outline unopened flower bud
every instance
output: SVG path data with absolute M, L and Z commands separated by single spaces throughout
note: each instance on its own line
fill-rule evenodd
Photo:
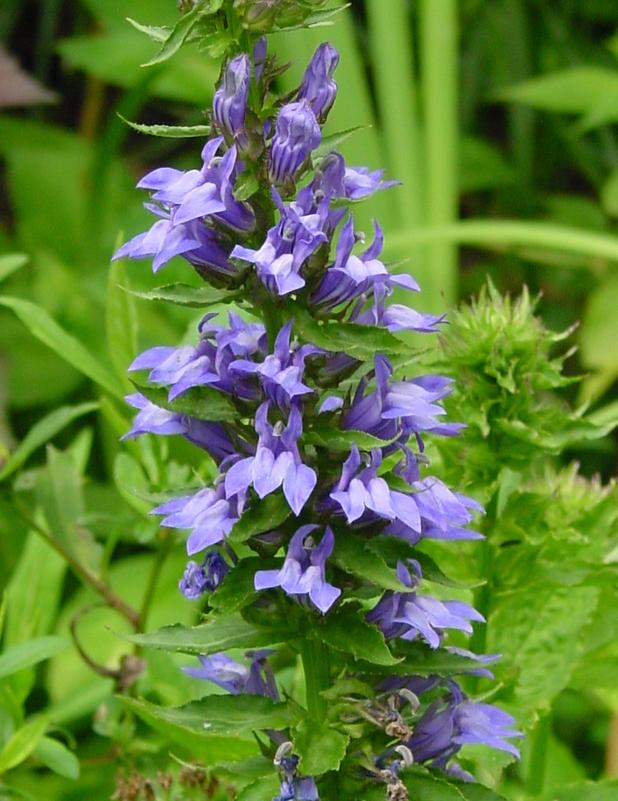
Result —
M 284 184 L 293 181 L 299 170 L 311 153 L 321 142 L 321 131 L 315 116 L 309 105 L 305 101 L 290 103 L 282 107 L 277 118 L 275 134 L 272 141 L 269 168 L 269 177 L 274 184 Z
M 322 43 L 315 52 L 305 72 L 298 94 L 298 100 L 304 100 L 309 104 L 317 119 L 321 121 L 325 119 L 335 100 L 337 92 L 337 85 L 332 76 L 339 61 L 339 53 L 330 43 Z
M 222 83 L 216 91 L 213 100 L 213 115 L 216 126 L 225 137 L 232 140 L 243 132 L 247 103 L 250 74 L 249 57 L 245 54 L 241 54 L 230 60 L 224 70 Z

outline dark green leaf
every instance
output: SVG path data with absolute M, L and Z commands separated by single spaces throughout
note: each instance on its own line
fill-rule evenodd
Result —
M 65 639 L 55 636 L 45 636 L 14 645 L 4 650 L 0 657 L 0 680 L 19 671 L 30 667 L 50 658 L 68 647 L 68 643 Z
M 180 138 L 205 137 L 209 136 L 211 129 L 209 125 L 202 125 L 180 126 L 160 124 L 143 124 L 130 121 L 119 114 L 118 116 L 128 125 L 135 130 L 143 134 L 164 138 Z
M 195 6 L 188 12 L 182 15 L 172 29 L 159 50 L 154 57 L 141 66 L 151 66 L 167 60 L 178 51 L 190 35 L 193 29 L 199 21 L 200 11 L 199 7 Z
M 372 547 L 370 552 L 362 538 L 352 534 L 349 529 L 337 532 L 335 548 L 333 558 L 338 566 L 347 572 L 367 580 L 375 585 L 384 589 L 405 592 L 410 590 L 397 577 L 395 570 L 389 567 L 380 554 L 378 547 Z
M 179 625 L 167 626 L 154 633 L 123 636 L 136 644 L 176 652 L 195 654 L 209 654 L 234 648 L 259 648 L 287 640 L 294 632 L 283 622 L 274 622 L 270 627 L 258 628 L 245 621 L 239 614 L 214 619 L 198 627 L 187 627 Z
M 210 420 L 226 422 L 238 422 L 239 414 L 230 401 L 221 393 L 207 387 L 200 387 L 191 389 L 172 402 L 168 402 L 168 390 L 163 388 L 136 384 L 137 389 L 150 401 L 161 408 L 182 414 L 186 414 L 201 420 Z
M 85 375 L 94 381 L 111 394 L 121 398 L 123 394 L 121 385 L 103 364 L 98 362 L 95 358 L 82 344 L 79 340 L 69 334 L 54 321 L 43 308 L 25 299 L 4 296 L 0 298 L 0 304 L 9 308 L 14 312 L 36 338 Z
M 142 299 L 160 301 L 168 301 L 183 306 L 201 308 L 223 303 L 230 303 L 237 297 L 237 293 L 215 288 L 207 285 L 196 287 L 180 283 L 166 285 L 145 291 L 130 290 L 132 294 Z
M 273 529 L 282 524 L 292 514 L 289 505 L 282 494 L 277 493 L 268 496 L 255 505 L 245 510 L 242 516 L 232 529 L 228 537 L 229 541 L 233 543 L 239 543 L 244 542 L 253 536 Z
M 98 403 L 86 403 L 76 406 L 66 406 L 54 410 L 35 424 L 7 460 L 0 472 L 0 480 L 5 479 L 21 467 L 30 455 L 39 447 L 54 437 L 57 433 L 76 419 L 97 409 Z
M 410 675 L 414 674 L 426 676 L 434 674 L 445 675 L 454 675 L 463 674 L 478 669 L 479 663 L 467 657 L 448 652 L 443 648 L 434 650 L 424 643 L 420 642 L 407 642 L 397 638 L 390 644 L 394 655 L 397 659 L 397 663 L 390 668 L 390 672 L 400 675 Z M 373 672 L 376 668 L 369 665 L 368 657 L 362 657 L 368 661 L 362 668 Z
M 397 664 L 399 660 L 392 655 L 379 629 L 375 626 L 366 622 L 362 617 L 362 613 L 347 606 L 327 615 L 321 625 L 316 625 L 312 631 L 312 635 L 328 645 L 340 651 L 351 654 L 355 659 L 361 659 L 377 665 L 386 666 L 392 666 Z
M 234 613 L 255 600 L 254 580 L 255 572 L 260 569 L 266 569 L 273 566 L 260 557 L 250 557 L 242 560 L 234 567 L 214 593 L 208 598 L 212 607 L 226 614 Z
M 409 792 L 410 798 L 425 801 L 466 801 L 465 797 L 458 787 L 447 780 L 420 767 L 415 766 L 402 772 L 401 777 Z
M 49 737 L 43 736 L 34 749 L 34 755 L 47 767 L 59 775 L 69 779 L 75 780 L 79 777 L 80 769 L 79 760 L 67 747 L 57 740 Z
M 296 314 L 296 329 L 304 339 L 331 352 L 344 352 L 351 356 L 360 360 L 372 360 L 377 353 L 410 355 L 412 348 L 401 341 L 384 329 L 352 323 L 344 323 L 332 320 L 320 323 L 305 311 Z
M 349 452 L 355 443 L 360 450 L 369 451 L 374 448 L 383 448 L 393 440 L 384 440 L 361 431 L 351 430 L 343 430 L 335 427 L 322 424 L 316 424 L 305 434 L 304 439 L 310 443 L 334 451 Z
M 319 725 L 313 720 L 303 720 L 297 728 L 293 739 L 296 753 L 300 758 L 300 771 L 306 775 L 318 776 L 330 770 L 337 770 L 346 753 L 349 736 L 332 728 L 325 723 Z

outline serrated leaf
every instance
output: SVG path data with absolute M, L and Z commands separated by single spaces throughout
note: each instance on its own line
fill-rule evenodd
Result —
M 247 649 L 264 647 L 288 640 L 294 633 L 293 629 L 283 621 L 277 621 L 263 628 L 259 628 L 247 622 L 239 615 L 229 615 L 224 617 L 214 619 L 202 625 L 194 627 L 187 627 L 179 625 L 167 626 L 156 632 L 146 634 L 122 635 L 127 639 L 141 646 L 197 655 L 202 654 L 206 655 L 235 648 Z
M 362 578 L 383 589 L 404 592 L 410 591 L 397 577 L 395 570 L 389 567 L 380 554 L 377 548 L 368 549 L 362 538 L 354 535 L 348 530 L 337 532 L 335 548 L 332 558 L 338 566 L 347 572 Z
M 232 404 L 224 395 L 208 387 L 202 387 L 191 389 L 172 402 L 169 402 L 167 389 L 135 384 L 136 388 L 150 401 L 161 408 L 182 414 L 189 415 L 198 419 L 225 422 L 237 422 L 239 414 Z
M 394 440 L 384 440 L 365 432 L 354 430 L 343 430 L 332 426 L 322 425 L 318 423 L 305 433 L 304 438 L 309 443 L 334 451 L 349 452 L 354 444 L 361 450 L 369 451 L 375 448 L 383 448 Z
M 338 769 L 346 753 L 347 746 L 349 742 L 349 735 L 344 734 L 331 727 L 327 723 L 318 724 L 313 720 L 306 719 L 299 724 L 293 737 L 294 751 L 300 758 L 300 770 L 304 775 L 318 776 L 328 771 Z
M 305 340 L 332 352 L 344 352 L 353 357 L 363 361 L 372 361 L 377 353 L 409 355 L 411 348 L 384 329 L 352 323 L 344 323 L 332 320 L 319 323 L 304 310 L 296 314 L 296 329 Z
M 337 650 L 350 654 L 357 660 L 365 660 L 376 665 L 387 666 L 394 666 L 400 661 L 392 655 L 380 630 L 375 626 L 366 622 L 362 617 L 362 613 L 348 606 L 340 609 L 326 616 L 323 622 L 313 628 L 311 635 Z
M 234 613 L 254 601 L 257 594 L 254 588 L 254 577 L 257 570 L 276 566 L 267 564 L 267 560 L 257 557 L 248 557 L 240 561 L 226 576 L 223 582 L 209 598 L 210 605 L 215 609 L 226 614 Z
M 372 126 L 357 126 L 344 130 L 333 133 L 323 137 L 322 142 L 314 152 L 313 159 L 318 159 L 323 157 L 330 153 L 335 148 L 344 142 L 359 131 L 367 129 Z
M 278 493 L 268 496 L 255 505 L 245 509 L 242 516 L 234 526 L 228 536 L 228 540 L 232 543 L 241 543 L 258 534 L 271 530 L 284 523 L 292 513 L 289 505 L 282 494 Z
M 170 284 L 144 291 L 130 290 L 132 295 L 146 300 L 167 301 L 186 307 L 202 308 L 222 303 L 230 303 L 238 297 L 238 293 L 220 289 L 206 285 L 199 287 L 194 287 L 181 283 Z
M 79 778 L 80 770 L 79 760 L 66 746 L 57 740 L 49 737 L 43 736 L 39 741 L 34 750 L 34 755 L 48 768 L 59 775 L 69 779 L 75 780 Z
M 129 17 L 125 18 L 133 28 L 144 34 L 153 40 L 162 43 L 166 41 L 171 32 L 171 28 L 166 26 L 152 26 L 144 25 Z
M 6 479 L 24 464 L 30 455 L 38 448 L 50 440 L 60 431 L 76 419 L 97 409 L 99 404 L 92 402 L 73 406 L 67 406 L 56 409 L 34 424 L 28 433 L 9 457 L 0 472 L 0 480 Z
M 133 122 L 118 114 L 119 117 L 128 125 L 135 130 L 143 134 L 164 138 L 182 138 L 205 137 L 209 136 L 211 129 L 209 125 L 201 125 L 181 126 L 161 124 L 144 124 Z
M 8 676 L 35 665 L 56 655 L 68 647 L 69 643 L 63 638 L 55 636 L 45 636 L 14 645 L 4 650 L 0 657 L 0 680 Z
M 79 340 L 69 334 L 56 323 L 43 308 L 25 299 L 4 296 L 0 298 L 0 304 L 12 310 L 33 335 L 83 374 L 91 379 L 112 395 L 121 398 L 123 394 L 121 385 L 107 368 L 102 365 L 82 344 Z
M 199 6 L 195 6 L 188 12 L 183 14 L 171 30 L 158 52 L 148 61 L 141 66 L 146 67 L 161 63 L 167 60 L 177 52 L 187 39 L 198 22 L 200 15 L 200 10 Z
M 5 744 L 0 754 L 0 774 L 18 765 L 27 759 L 36 747 L 47 727 L 48 723 L 45 718 L 39 717 L 27 722 L 14 733 Z

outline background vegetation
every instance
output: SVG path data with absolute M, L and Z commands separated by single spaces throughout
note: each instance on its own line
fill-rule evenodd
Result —
M 506 394 L 487 402 L 503 409 L 518 387 L 542 374 L 553 353 L 578 345 L 563 369 L 584 381 L 571 384 L 550 376 L 532 387 L 539 399 L 556 390 L 573 407 L 587 400 L 604 439 L 570 432 L 562 408 L 555 426 L 540 407 L 524 421 L 548 436 L 517 456 L 508 437 L 490 439 L 486 453 L 440 453 L 445 469 L 458 476 L 463 459 L 470 493 L 495 502 L 496 542 L 518 541 L 523 547 L 491 565 L 499 603 L 487 629 L 489 644 L 507 654 L 499 679 L 514 690 L 513 709 L 530 735 L 528 747 L 544 759 L 508 771 L 500 791 L 513 798 L 556 795 L 558 786 L 618 774 L 618 712 L 615 577 L 600 575 L 616 561 L 616 495 L 577 480 L 565 465 L 579 461 L 581 474 L 607 481 L 616 474 L 616 438 L 609 432 L 618 415 L 618 241 L 614 229 L 618 203 L 618 9 L 603 0 L 547 2 L 543 0 L 355 0 L 332 27 L 272 36 L 271 45 L 292 67 L 280 80 L 292 88 L 316 44 L 328 37 L 341 50 L 340 98 L 328 123 L 332 131 L 364 126 L 341 145 L 349 163 L 382 167 L 403 186 L 375 198 L 365 214 L 383 221 L 389 260 L 407 259 L 424 290 L 419 304 L 436 311 L 473 297 L 490 276 L 499 293 L 542 293 L 536 311 L 553 332 L 579 325 L 562 344 L 544 339 L 528 308 L 483 323 L 488 339 L 483 360 L 467 364 L 452 333 L 446 362 L 461 375 L 498 374 Z M 202 124 L 219 67 L 189 47 L 164 64 L 141 68 L 155 47 L 124 19 L 158 25 L 175 20 L 172 0 L 5 0 L 0 9 L 0 42 L 39 83 L 55 94 L 32 106 L 16 74 L 0 80 L 6 110 L 0 116 L 0 281 L 0 584 L 6 587 L 0 680 L 0 772 L 8 772 L 1 793 L 48 799 L 108 799 L 115 789 L 115 771 L 167 769 L 166 732 L 149 739 L 112 695 L 137 665 L 115 632 L 156 628 L 171 621 L 194 622 L 196 614 L 175 586 L 185 562 L 181 544 L 166 539 L 148 513 L 157 491 L 182 486 L 196 459 L 189 446 L 154 442 L 118 443 L 130 420 L 120 398 L 130 388 L 124 370 L 139 348 L 165 341 L 176 343 L 195 326 L 192 310 L 146 303 L 121 289 L 145 293 L 159 283 L 144 264 L 108 266 L 116 243 L 144 229 L 148 219 L 133 184 L 151 165 L 190 165 L 200 141 L 145 137 L 122 122 Z M 176 660 L 152 650 L 138 690 L 170 705 L 198 696 L 204 689 L 188 679 L 179 684 Z M 456 413 L 486 434 L 500 428 L 491 414 L 473 421 L 475 406 L 462 395 Z M 497 365 L 494 345 L 525 341 L 539 358 L 528 362 L 509 350 Z M 540 485 L 527 469 L 540 455 L 551 468 Z M 170 264 L 164 281 L 186 280 L 186 272 Z M 483 338 L 460 321 L 460 340 Z M 487 563 L 463 571 L 471 581 L 488 570 Z M 485 780 L 499 777 L 501 764 L 485 764 Z M 203 782 L 190 794 L 223 792 Z M 617 798 L 610 785 L 589 798 Z M 518 628 L 507 629 L 519 610 L 526 610 Z M 557 654 L 553 672 L 547 667 L 547 654 Z M 549 543 L 542 532 L 563 532 Z M 8 101 L 8 85 L 22 93 Z M 530 636 L 530 619 L 543 636 Z M 529 576 L 533 561 L 542 573 Z

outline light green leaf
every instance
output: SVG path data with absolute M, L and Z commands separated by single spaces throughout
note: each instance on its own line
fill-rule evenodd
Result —
M 7 254 L 0 256 L 0 282 L 4 280 L 27 263 L 30 258 L 24 254 Z
M 236 796 L 236 801 L 263 801 L 266 799 L 274 798 L 278 793 L 280 786 L 280 782 L 276 774 L 271 771 L 271 775 L 260 778 L 248 785 Z
M 322 138 L 322 142 L 315 151 L 313 155 L 314 159 L 318 159 L 325 156 L 356 133 L 357 131 L 365 130 L 370 127 L 361 125 L 327 135 Z
M 392 655 L 380 630 L 375 626 L 366 622 L 363 618 L 361 613 L 348 606 L 330 613 L 320 624 L 315 626 L 311 633 L 316 638 L 337 650 L 350 654 L 356 659 L 361 659 L 382 666 L 394 666 L 400 661 Z
M 582 325 L 579 334 L 580 351 L 584 367 L 606 370 L 618 375 L 618 352 L 615 346 L 618 336 L 618 320 L 615 314 L 616 305 L 618 301 L 618 276 L 608 276 L 588 296 L 585 308 Z
M 571 785 L 557 790 L 552 790 L 551 794 L 543 796 L 543 801 L 615 801 L 618 797 L 618 779 L 598 782 L 588 781 Z
M 106 304 L 106 336 L 109 355 L 121 383 L 128 384 L 127 369 L 135 357 L 137 350 L 137 333 L 138 323 L 134 300 L 130 294 L 127 275 L 123 260 L 117 260 L 112 262 L 109 269 Z
M 0 754 L 0 774 L 18 765 L 27 759 L 31 755 L 47 728 L 48 722 L 45 718 L 39 717 L 29 721 L 16 731 L 4 746 Z
M 43 736 L 34 749 L 34 755 L 48 768 L 59 775 L 69 779 L 75 780 L 79 778 L 80 770 L 79 760 L 66 746 L 57 740 L 49 737 Z
M 149 493 L 150 486 L 143 469 L 139 462 L 127 453 L 121 451 L 116 457 L 113 470 L 114 480 L 119 493 L 138 513 L 148 518 L 152 509 L 152 504 L 143 499 Z
M 196 287 L 181 283 L 166 285 L 145 291 L 131 290 L 131 294 L 143 299 L 158 301 L 168 301 L 183 306 L 198 308 L 202 308 L 222 303 L 229 303 L 238 297 L 238 293 L 219 289 L 207 285 Z
M 211 128 L 207 125 L 200 125 L 182 126 L 159 124 L 153 124 L 149 125 L 133 122 L 119 114 L 118 116 L 128 125 L 135 130 L 143 134 L 166 138 L 177 138 L 206 137 L 210 134 Z
M 296 319 L 295 328 L 305 340 L 332 352 L 344 352 L 351 356 L 360 360 L 373 360 L 376 353 L 409 355 L 412 349 L 387 331 L 379 328 L 351 323 L 344 323 L 332 320 L 318 322 L 306 312 L 302 311 L 295 315 Z
M 294 751 L 300 758 L 300 770 L 304 775 L 318 776 L 328 771 L 338 769 L 346 753 L 350 737 L 332 728 L 325 723 L 319 724 L 313 720 L 306 719 L 299 724 L 293 737 Z
M 65 639 L 55 636 L 45 636 L 14 645 L 6 649 L 0 656 L 0 678 L 3 679 L 19 671 L 30 667 L 48 659 L 67 648 L 69 644 Z
M 212 619 L 206 624 L 190 628 L 179 625 L 167 626 L 154 633 L 131 635 L 125 635 L 130 641 L 142 646 L 190 654 L 209 654 L 234 648 L 259 648 L 285 641 L 295 633 L 287 623 L 273 621 L 270 627 L 258 628 L 245 621 L 239 614 Z
M 111 373 L 75 338 L 59 326 L 48 314 L 44 309 L 25 299 L 2 296 L 0 300 L 0 304 L 12 310 L 19 318 L 34 336 L 54 351 L 65 360 L 112 395 L 119 397 L 123 396 L 122 388 Z
M 167 60 L 178 51 L 189 36 L 199 20 L 200 12 L 199 6 L 195 6 L 188 12 L 182 15 L 176 23 L 163 43 L 161 49 L 148 61 L 141 65 L 145 67 L 161 63 Z
M 146 35 L 153 40 L 162 43 L 166 41 L 171 31 L 171 28 L 164 26 L 154 26 L 144 25 L 129 17 L 125 18 L 133 28 Z
M 525 104 L 543 110 L 565 113 L 583 114 L 591 111 L 603 103 L 608 96 L 615 96 L 618 92 L 618 71 L 602 67 L 583 65 L 542 75 L 521 83 L 501 89 L 495 94 L 500 100 Z
M 0 472 L 0 480 L 6 479 L 24 464 L 30 455 L 39 447 L 47 442 L 74 420 L 97 409 L 99 404 L 93 402 L 72 406 L 67 406 L 55 409 L 35 424 L 9 457 Z

